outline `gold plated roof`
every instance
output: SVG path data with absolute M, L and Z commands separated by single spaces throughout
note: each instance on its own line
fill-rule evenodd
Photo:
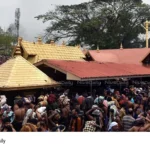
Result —
M 6 91 L 9 90 L 29 89 L 40 88 L 48 87 L 58 85 L 58 83 L 53 80 L 29 62 L 26 60 L 21 56 L 16 56 L 16 57 L 9 60 L 0 66 L 0 90 Z
M 65 46 L 65 44 L 61 45 L 56 45 L 55 43 L 47 44 L 36 42 L 38 43 L 33 43 L 22 40 L 21 42 L 21 46 L 23 49 L 28 55 L 28 56 L 32 56 L 31 55 L 36 57 L 35 61 L 31 63 L 35 63 L 40 61 L 44 59 L 48 59 L 63 60 L 83 60 L 83 58 L 85 58 L 84 54 L 82 52 L 79 47 Z

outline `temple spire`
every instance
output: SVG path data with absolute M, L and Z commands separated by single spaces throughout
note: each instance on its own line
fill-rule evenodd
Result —
M 100 49 L 99 51 L 99 46 L 97 44 L 97 51 L 99 54 Z
M 62 46 L 66 46 L 65 40 L 64 42 L 63 40 Z
M 37 39 L 38 44 L 42 44 L 42 40 L 41 37 L 38 37 L 38 41 Z
M 14 56 L 21 56 L 21 50 L 19 42 L 19 40 L 17 46 L 15 50 Z
M 120 49 L 123 49 L 123 44 L 121 42 Z
M 55 45 L 55 44 L 54 40 L 51 40 L 50 43 L 51 45 Z

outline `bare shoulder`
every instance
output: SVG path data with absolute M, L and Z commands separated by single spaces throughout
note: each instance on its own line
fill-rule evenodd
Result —
M 25 113 L 25 108 L 19 108 L 15 110 L 14 109 L 15 114 Z
M 127 131 L 130 132 L 135 132 L 136 131 L 136 127 L 134 125 L 132 128 Z
M 14 105 L 14 111 L 18 110 L 19 109 L 18 105 Z

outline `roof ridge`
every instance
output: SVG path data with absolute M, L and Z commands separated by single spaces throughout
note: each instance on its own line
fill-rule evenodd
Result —
M 50 79 L 55 82 L 57 81 L 55 81 L 51 78 L 48 77 L 50 76 L 48 76 L 34 65 L 35 64 L 32 64 L 21 56 L 19 56 L 22 60 L 26 61 L 30 66 L 34 68 L 38 71 L 42 73 L 46 78 L 47 76 L 49 80 Z
M 13 60 L 15 61 L 14 64 L 12 63 L 13 64 L 11 68 L 10 74 L 7 81 L 5 85 L 7 85 L 5 86 L 9 85 L 9 83 L 13 70 L 13 69 L 16 64 L 16 59 L 14 59 L 21 56 L 16 56 L 18 57 L 12 57 L 14 58 L 10 59 L 10 61 Z
M 69 46 L 65 45 L 64 47 L 71 48 L 77 48 L 80 49 L 78 47 L 74 46 Z M 26 40 L 22 40 L 21 43 L 24 42 L 31 43 L 29 44 L 34 44 L 33 42 L 27 41 Z M 43 45 L 47 45 L 52 46 L 48 43 L 43 43 Z M 54 46 L 63 47 L 63 45 L 52 45 Z M 39 44 L 36 42 L 35 42 L 35 44 Z
M 142 49 L 148 50 L 148 48 L 126 48 L 122 49 L 123 51 L 134 50 L 144 50 Z M 120 47 L 119 49 L 101 49 L 101 51 L 120 51 Z M 90 50 L 90 49 L 87 51 L 98 51 L 94 49 L 95 50 Z

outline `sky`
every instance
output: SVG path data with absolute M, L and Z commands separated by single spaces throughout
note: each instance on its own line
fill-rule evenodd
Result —
M 0 7 L 0 15 L 1 21 L 0 25 L 5 31 L 11 23 L 14 23 L 15 17 L 15 10 L 16 8 L 20 8 L 21 13 L 20 24 L 20 36 L 23 37 L 24 40 L 31 41 L 35 41 L 37 37 L 44 34 L 44 29 L 50 24 L 48 23 L 43 24 L 41 20 L 36 20 L 34 17 L 38 15 L 43 14 L 47 12 L 52 9 L 54 5 L 64 5 L 77 4 L 90 1 L 91 0 L 52 0 L 18 0 L 1 0 Z M 150 4 L 150 0 L 142 0 L 146 3 Z

